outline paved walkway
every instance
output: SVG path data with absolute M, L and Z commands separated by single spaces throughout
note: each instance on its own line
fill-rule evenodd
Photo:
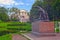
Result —
M 24 34 L 24 35 L 32 40 L 60 40 L 60 34 L 58 34 L 55 36 L 41 36 L 39 37 L 30 33 L 26 34 Z
M 12 36 L 12 40 L 28 40 L 26 38 L 18 34 L 13 34 Z

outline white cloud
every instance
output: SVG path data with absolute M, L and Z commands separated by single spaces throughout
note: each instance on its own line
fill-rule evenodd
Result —
M 26 5 L 28 6 L 31 5 L 27 3 Z
M 15 2 L 15 5 L 24 5 L 26 3 L 19 1 L 21 2 L 16 3 L 18 2 Z
M 5 5 L 0 5 L 2 7 Z
M 0 6 L 4 6 L 4 5 L 8 7 L 15 5 L 17 6 L 18 5 L 22 5 L 25 6 L 23 5 L 28 6 L 30 5 L 28 3 L 24 3 L 23 1 L 16 2 L 15 0 L 0 0 Z
M 19 3 L 15 3 L 15 5 L 19 5 Z
M 19 1 L 20 5 L 24 5 L 26 3 L 20 2 Z
M 0 0 L 0 4 L 6 5 L 10 5 L 15 3 L 15 1 L 13 0 Z
M 13 7 L 11 5 L 7 5 L 9 6 L 5 6 L 8 8 Z

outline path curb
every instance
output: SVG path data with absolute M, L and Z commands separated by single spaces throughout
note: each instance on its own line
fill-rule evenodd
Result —
M 25 34 L 20 34 L 26 37 L 31 40 L 34 40 L 32 38 Z

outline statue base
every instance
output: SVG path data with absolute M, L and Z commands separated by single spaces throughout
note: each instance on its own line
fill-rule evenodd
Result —
M 45 36 L 50 35 L 48 36 L 52 35 L 55 35 L 56 34 L 54 30 L 55 30 L 54 26 L 54 22 L 47 22 L 35 21 L 37 22 L 32 22 L 32 33 L 38 35 L 47 35 Z

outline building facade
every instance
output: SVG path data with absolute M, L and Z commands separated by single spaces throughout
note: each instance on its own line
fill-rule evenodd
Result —
M 29 20 L 29 16 L 27 11 L 25 10 L 20 10 L 16 13 L 12 13 L 10 16 L 10 19 L 16 19 L 17 21 L 24 22 L 28 22 Z

